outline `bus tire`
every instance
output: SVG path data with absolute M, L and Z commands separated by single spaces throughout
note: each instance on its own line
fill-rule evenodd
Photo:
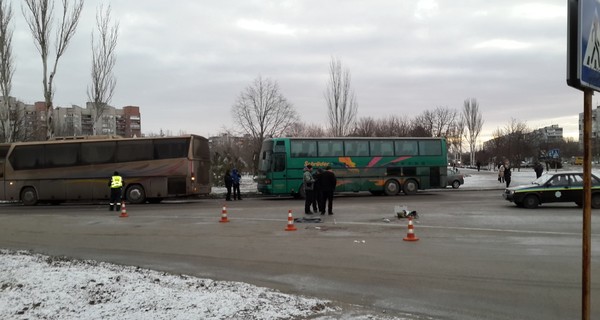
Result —
M 411 179 L 409 179 L 404 182 L 402 190 L 407 195 L 412 195 L 416 194 L 418 189 L 418 185 L 416 181 Z
M 393 180 L 395 179 L 391 179 L 387 181 L 386 182 L 384 186 L 384 192 L 387 196 L 391 196 L 396 195 L 398 194 L 400 190 L 400 186 L 398 182 L 399 181 Z
M 20 198 L 22 202 L 25 206 L 32 206 L 37 205 L 38 201 L 38 196 L 36 190 L 32 187 L 26 187 L 21 191 Z
M 141 185 L 135 184 L 137 185 L 133 185 L 129 186 L 126 190 L 125 197 L 127 203 L 136 204 L 141 204 L 145 203 L 146 199 L 145 191 L 143 187 Z

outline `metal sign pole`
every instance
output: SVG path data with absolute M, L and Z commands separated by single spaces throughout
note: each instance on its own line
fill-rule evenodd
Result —
M 583 219 L 582 242 L 582 320 L 590 320 L 590 292 L 591 274 L 590 270 L 591 256 L 591 162 L 591 142 L 592 120 L 591 114 L 592 112 L 592 101 L 593 91 L 587 88 L 584 92 L 584 128 L 583 132 L 584 156 L 583 170 L 584 176 L 584 196 Z

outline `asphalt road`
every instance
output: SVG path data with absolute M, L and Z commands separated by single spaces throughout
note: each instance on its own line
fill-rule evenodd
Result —
M 534 210 L 518 208 L 502 199 L 500 190 L 475 191 L 459 189 L 420 193 L 414 196 L 377 197 L 368 195 L 345 195 L 334 198 L 334 216 L 322 216 L 323 223 L 296 223 L 297 231 L 286 231 L 288 209 L 292 209 L 295 217 L 303 217 L 303 201 L 278 198 L 256 198 L 227 202 L 228 223 L 219 223 L 223 201 L 214 199 L 127 206 L 128 218 L 119 218 L 117 213 L 107 211 L 106 205 L 71 205 L 27 207 L 12 205 L 0 205 L 0 248 L 29 249 L 39 253 L 105 261 L 223 280 L 241 281 L 274 288 L 290 293 L 303 294 L 359 305 L 417 319 L 581 319 L 581 244 L 582 210 L 573 204 L 546 205 Z M 600 319 L 599 265 L 600 239 L 592 236 L 592 319 Z M 404 205 L 420 214 L 414 230 L 419 242 L 402 241 L 407 234 L 407 219 L 397 219 L 393 213 L 395 205 Z M 593 219 L 592 231 L 600 227 L 598 219 Z

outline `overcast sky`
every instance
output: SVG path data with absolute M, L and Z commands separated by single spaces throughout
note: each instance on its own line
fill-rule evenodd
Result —
M 414 116 L 440 106 L 461 110 L 465 99 L 474 96 L 479 102 L 484 120 L 483 136 L 508 124 L 512 118 L 525 122 L 532 128 L 555 124 L 563 126 L 566 136 L 577 136 L 579 113 L 583 111 L 583 93 L 566 85 L 566 0 L 529 1 L 525 0 L 382 0 L 374 1 L 352 0 L 337 1 L 233 0 L 214 1 L 200 0 L 129 0 L 103 2 L 112 6 L 114 20 L 120 23 L 115 73 L 118 83 L 111 105 L 119 108 L 128 105 L 140 106 L 142 116 L 142 133 L 157 132 L 161 129 L 177 133 L 181 131 L 208 136 L 239 127 L 232 121 L 231 108 L 239 94 L 259 76 L 277 81 L 282 94 L 295 106 L 303 122 L 326 125 L 327 111 L 324 96 L 331 57 L 337 57 L 350 72 L 359 107 L 358 117 Z M 95 26 L 95 15 L 99 1 L 87 0 L 77 32 L 65 55 L 60 61 L 55 81 L 55 106 L 85 105 L 87 87 L 90 83 L 91 33 Z M 12 0 L 15 19 L 14 50 L 16 65 L 12 95 L 27 103 L 43 100 L 41 61 L 22 13 L 20 0 Z

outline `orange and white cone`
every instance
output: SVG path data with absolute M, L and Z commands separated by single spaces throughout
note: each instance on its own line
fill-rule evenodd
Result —
M 218 222 L 222 223 L 226 223 L 229 222 L 227 215 L 227 209 L 225 205 L 222 208 L 222 212 L 220 221 Z
M 288 219 L 287 226 L 285 230 L 286 231 L 295 231 L 298 229 L 294 226 L 294 222 L 292 214 L 292 210 L 289 210 L 288 213 Z
M 412 217 L 409 217 L 408 228 L 408 232 L 406 237 L 402 239 L 405 241 L 418 241 L 419 239 L 414 233 L 414 228 L 413 224 Z
M 122 201 L 121 208 L 121 213 L 119 217 L 124 218 L 128 217 L 127 211 L 126 208 L 125 201 Z

